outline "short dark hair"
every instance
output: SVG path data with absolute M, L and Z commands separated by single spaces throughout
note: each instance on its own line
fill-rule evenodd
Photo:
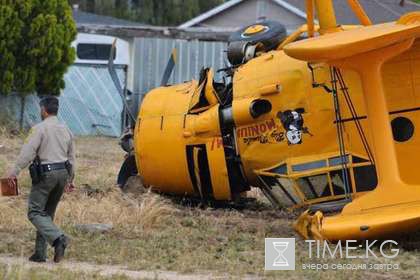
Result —
M 57 97 L 51 96 L 44 96 L 40 101 L 40 106 L 44 108 L 47 113 L 53 115 L 57 115 L 59 107 L 59 101 Z

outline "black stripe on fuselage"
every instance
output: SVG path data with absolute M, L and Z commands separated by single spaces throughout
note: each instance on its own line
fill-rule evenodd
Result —
M 405 113 L 411 112 L 420 111 L 420 107 L 418 107 L 414 108 L 406 109 L 394 111 L 389 112 L 390 115 Z M 351 121 L 366 119 L 367 119 L 367 116 L 360 116 L 356 118 L 350 118 L 342 119 L 341 122 L 343 123 Z M 334 121 L 334 123 L 337 123 L 337 121 Z
M 209 199 L 213 197 L 213 189 L 210 172 L 206 147 L 205 143 L 200 145 L 190 145 L 186 146 L 186 155 L 189 173 L 190 177 L 195 193 L 199 194 L 200 193 L 195 171 L 196 166 L 194 165 L 198 164 L 200 180 L 201 184 L 201 192 L 203 196 L 202 199 Z M 194 160 L 194 148 L 200 148 L 198 156 L 198 162 L 196 163 Z

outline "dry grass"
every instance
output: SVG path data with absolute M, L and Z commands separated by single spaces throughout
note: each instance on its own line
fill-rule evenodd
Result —
M 61 203 L 57 214 L 56 223 L 62 227 L 71 228 L 78 224 L 104 223 L 113 225 L 114 231 L 127 231 L 133 234 L 159 228 L 170 216 L 176 209 L 169 204 L 165 199 L 155 194 L 148 192 L 140 198 L 135 198 L 128 195 L 122 195 L 119 190 L 111 190 L 102 196 L 88 196 L 83 190 L 79 190 L 74 193 L 65 195 Z M 27 196 L 25 193 L 22 197 L 14 198 L 0 197 L 0 233 L 6 231 L 10 234 L 17 234 L 26 231 L 32 231 L 32 227 L 26 217 L 26 200 Z
M 175 211 L 164 198 L 150 192 L 145 193 L 141 198 L 137 198 L 126 195 L 122 195 L 119 190 L 113 189 L 102 196 L 98 197 L 90 196 L 80 191 L 74 194 L 68 195 L 63 201 L 57 215 L 57 220 L 58 224 L 67 227 L 77 224 L 102 223 L 111 224 L 118 231 L 122 231 L 127 230 L 134 234 L 159 227 L 166 221 L 171 213 Z

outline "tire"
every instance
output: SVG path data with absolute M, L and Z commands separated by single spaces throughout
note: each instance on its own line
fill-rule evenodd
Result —
M 134 155 L 129 155 L 125 160 L 122 165 L 118 175 L 117 181 L 117 185 L 121 188 L 123 188 L 127 182 L 130 177 L 135 176 L 139 173 L 138 172 Z
M 264 21 L 246 26 L 235 32 L 229 37 L 229 42 L 236 42 L 240 41 L 243 42 L 248 42 L 254 44 L 261 43 L 264 47 L 264 51 L 269 51 L 276 48 L 287 36 L 287 31 L 285 27 L 280 22 L 269 20 Z

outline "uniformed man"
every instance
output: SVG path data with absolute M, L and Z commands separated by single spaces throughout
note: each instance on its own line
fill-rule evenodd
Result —
M 57 115 L 59 107 L 59 102 L 56 97 L 48 96 L 41 99 L 40 103 L 42 122 L 32 128 L 30 134 L 21 150 L 20 154 L 13 169 L 9 172 L 8 177 L 12 179 L 16 178 L 21 170 L 25 168 L 38 157 L 40 164 L 39 170 L 41 174 L 39 182 L 33 182 L 28 202 L 28 218 L 37 230 L 34 254 L 28 260 L 38 262 L 45 262 L 47 258 L 47 242 L 54 247 L 54 262 L 60 262 L 64 256 L 64 253 L 67 246 L 68 239 L 64 234 L 53 222 L 57 206 L 61 198 L 65 188 L 71 185 L 74 177 L 75 151 L 73 136 L 67 126 L 59 122 Z

